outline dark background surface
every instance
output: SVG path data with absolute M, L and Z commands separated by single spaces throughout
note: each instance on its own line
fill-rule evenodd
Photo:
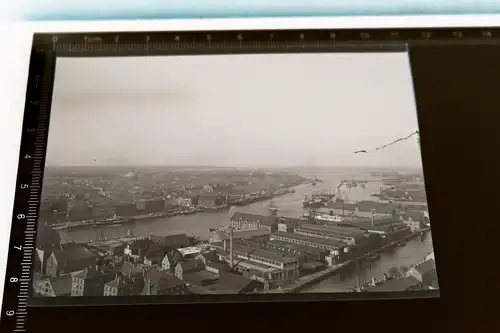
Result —
M 28 332 L 151 331 L 180 330 L 184 331 L 211 330 L 223 331 L 249 329 L 253 331 L 298 330 L 301 323 L 305 329 L 365 331 L 383 327 L 385 331 L 454 329 L 460 331 L 492 331 L 498 320 L 498 253 L 500 216 L 497 211 L 499 206 L 497 158 L 500 154 L 500 120 L 498 115 L 500 111 L 500 43 L 459 43 L 444 45 L 416 45 L 409 48 L 419 120 L 424 169 L 441 294 L 439 299 L 312 302 L 225 304 L 199 304 L 97 307 L 30 308 L 27 323 Z M 2 332 L 9 332 L 7 324 L 2 323 Z

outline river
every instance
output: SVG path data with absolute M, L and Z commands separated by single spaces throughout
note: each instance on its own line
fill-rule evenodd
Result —
M 86 242 L 104 238 L 111 239 L 125 236 L 129 230 L 136 236 L 156 235 L 161 236 L 180 233 L 194 234 L 199 237 L 207 239 L 210 235 L 209 229 L 222 227 L 228 225 L 229 219 L 234 212 L 244 212 L 265 215 L 269 214 L 268 208 L 271 200 L 267 200 L 240 207 L 235 207 L 219 212 L 206 212 L 190 215 L 151 219 L 136 221 L 113 227 L 87 227 L 60 231 L 62 242 Z M 334 169 L 310 170 L 300 174 L 306 177 L 312 177 L 316 176 L 323 181 L 316 184 L 303 184 L 295 188 L 295 193 L 273 198 L 272 203 L 280 209 L 279 214 L 283 216 L 297 217 L 307 211 L 302 206 L 303 196 L 315 193 L 321 193 L 334 191 L 342 180 L 354 178 L 359 180 L 364 179 L 370 180 L 369 172 L 358 171 L 355 175 L 349 170 Z M 379 279 L 393 267 L 409 266 L 422 262 L 426 255 L 433 251 L 431 234 L 427 232 L 426 236 L 416 238 L 408 242 L 405 247 L 392 249 L 382 253 L 379 260 L 358 267 L 357 271 L 361 282 L 372 276 Z M 356 266 L 343 267 L 338 273 L 307 288 L 302 292 L 342 292 L 356 285 Z M 341 196 L 347 200 L 373 200 L 370 194 L 374 193 L 382 186 L 381 182 L 374 181 L 367 184 L 365 188 L 341 188 Z
M 107 227 L 84 227 L 60 231 L 62 242 L 87 242 L 105 238 L 110 239 L 124 237 L 129 230 L 136 236 L 144 236 L 153 235 L 162 236 L 180 233 L 194 234 L 199 237 L 207 239 L 210 235 L 209 228 L 219 228 L 228 225 L 230 217 L 236 212 L 241 212 L 265 215 L 271 214 L 268 209 L 271 200 L 266 200 L 245 206 L 235 207 L 226 210 L 215 212 L 203 212 L 198 214 L 150 219 L 140 220 L 126 223 L 122 225 Z M 272 199 L 274 205 L 280 208 L 279 215 L 283 216 L 298 217 L 307 211 L 302 206 L 303 197 L 312 193 L 321 193 L 333 191 L 343 179 L 349 179 L 354 176 L 351 171 L 340 169 L 321 169 L 319 170 L 308 170 L 299 174 L 306 177 L 312 177 L 316 176 L 324 182 L 318 182 L 315 187 L 311 184 L 303 184 L 295 188 L 295 193 L 282 196 Z M 365 189 L 359 188 L 343 189 L 341 192 L 345 199 L 356 200 L 373 200 L 370 194 L 379 189 L 382 183 L 369 183 Z M 358 175 L 357 179 L 369 179 L 369 172 L 364 174 Z

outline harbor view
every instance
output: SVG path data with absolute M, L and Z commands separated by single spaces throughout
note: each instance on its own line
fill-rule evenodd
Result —
M 204 57 L 92 59 L 63 59 L 57 67 L 38 227 L 33 282 L 34 297 L 81 296 L 121 296 L 280 293 L 365 293 L 368 299 L 373 292 L 414 292 L 439 289 L 432 242 L 431 225 L 419 148 L 419 136 L 407 54 L 364 54 L 257 56 L 231 56 L 232 65 L 227 65 L 226 57 Z M 308 70 L 299 70 L 312 81 L 324 81 L 326 64 L 344 80 L 328 78 L 339 96 L 332 102 L 325 87 L 298 82 L 277 89 L 278 78 L 299 63 Z M 241 68 L 250 61 L 268 69 L 245 71 L 245 80 L 239 83 L 231 82 L 234 71 L 223 66 Z M 348 94 L 356 89 L 364 89 L 367 101 L 350 99 Z M 127 63 L 129 68 L 141 68 L 141 72 L 118 74 Z M 224 69 L 217 74 L 218 85 L 210 84 L 213 68 Z M 317 115 L 311 118 L 310 98 L 315 99 Z M 231 90 L 230 97 L 218 98 L 224 86 Z M 259 96 L 264 105 L 248 94 Z M 156 73 L 159 68 L 169 74 Z M 262 75 L 269 77 L 263 84 Z

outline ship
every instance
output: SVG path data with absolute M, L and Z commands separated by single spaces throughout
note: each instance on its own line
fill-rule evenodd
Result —
M 341 217 L 339 216 L 324 214 L 318 214 L 314 217 L 316 221 L 331 222 L 335 222 L 339 223 L 343 221 Z

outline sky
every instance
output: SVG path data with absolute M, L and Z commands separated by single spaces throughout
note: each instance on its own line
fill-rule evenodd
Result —
M 59 58 L 57 62 L 46 159 L 48 165 L 180 165 L 256 167 L 303 166 L 404 166 L 421 167 L 421 157 L 415 138 L 369 154 L 353 154 L 358 149 L 372 149 L 415 131 L 418 127 L 409 61 L 407 53 L 324 53 L 316 54 L 233 55 L 80 58 Z

